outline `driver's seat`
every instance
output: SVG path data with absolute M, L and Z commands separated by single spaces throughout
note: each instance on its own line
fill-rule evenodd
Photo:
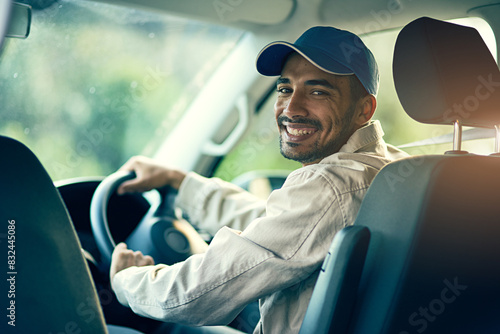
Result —
M 2 294 L 2 319 L 0 326 L 0 333 L 81 333 L 104 334 L 108 332 L 96 292 L 75 231 L 64 205 L 48 174 L 35 156 L 27 147 L 15 140 L 0 135 L 0 155 L 2 159 L 0 166 L 0 240 L 2 277 L 0 287 Z M 134 330 L 109 326 L 109 333 L 139 333 Z

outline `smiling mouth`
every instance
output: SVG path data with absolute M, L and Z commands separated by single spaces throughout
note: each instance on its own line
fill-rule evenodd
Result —
M 287 142 L 293 142 L 298 143 L 307 140 L 315 134 L 318 130 L 318 128 L 314 127 L 309 124 L 299 123 L 290 123 L 284 122 L 282 124 L 283 132 L 283 139 Z
M 287 126 L 285 126 L 286 131 L 290 134 L 294 136 L 303 136 L 312 134 L 316 132 L 318 130 L 314 128 L 298 128 L 292 127 L 289 125 Z
M 287 117 L 283 115 L 280 115 L 277 120 L 280 127 L 284 142 L 296 142 L 296 143 L 307 140 L 311 137 L 316 133 L 322 129 L 321 125 L 319 121 L 307 118 L 302 118 L 292 119 Z

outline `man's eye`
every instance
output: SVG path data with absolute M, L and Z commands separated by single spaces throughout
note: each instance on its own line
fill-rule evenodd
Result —
M 278 93 L 283 94 L 287 94 L 291 92 L 291 89 L 284 87 L 278 87 L 277 90 Z
M 314 95 L 323 95 L 327 94 L 323 91 L 316 90 L 311 93 Z

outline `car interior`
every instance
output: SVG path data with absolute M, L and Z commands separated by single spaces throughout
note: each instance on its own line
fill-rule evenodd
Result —
M 162 163 L 229 181 L 265 199 L 271 191 L 281 187 L 289 172 L 301 166 L 280 156 L 273 110 L 277 79 L 258 75 L 254 61 L 260 49 L 274 40 L 293 41 L 305 30 L 316 25 L 329 25 L 355 32 L 372 49 L 381 69 L 381 86 L 375 118 L 381 120 L 388 141 L 407 151 L 411 156 L 386 165 L 373 180 L 354 223 L 336 234 L 323 265 L 299 333 L 500 333 L 500 269 L 495 265 L 500 249 L 500 205 L 500 159 L 500 76 L 496 43 L 500 34 L 500 3 L 484 0 L 375 0 L 336 1 L 332 0 L 213 0 L 160 1 L 150 0 L 4 0 L 0 2 L 0 31 L 1 35 L 0 74 L 2 112 L 0 118 L 0 189 L 1 217 L 0 244 L 4 257 L 1 333 L 160 333 L 162 323 L 138 316 L 118 303 L 109 284 L 109 267 L 113 246 L 122 241 L 165 264 L 175 263 L 204 250 L 213 236 L 188 222 L 189 218 L 175 208 L 176 190 L 164 188 L 142 194 L 116 195 L 117 186 L 135 175 L 117 170 L 133 155 L 147 155 Z M 258 319 L 257 306 L 251 303 L 229 326 L 251 334 Z

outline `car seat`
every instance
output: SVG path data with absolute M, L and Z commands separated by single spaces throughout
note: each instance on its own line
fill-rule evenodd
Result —
M 393 71 L 395 85 L 401 104 L 410 117 L 423 123 L 455 125 L 454 149 L 443 155 L 414 156 L 388 164 L 377 175 L 367 193 L 353 226 L 345 228 L 336 235 L 322 268 L 301 328 L 300 333 L 408 334 L 413 333 L 500 333 L 500 268 L 498 261 L 500 254 L 500 158 L 494 153 L 490 156 L 473 155 L 461 150 L 461 126 L 497 128 L 496 153 L 499 147 L 498 125 L 500 121 L 500 72 L 490 52 L 475 29 L 424 17 L 410 23 L 399 33 L 394 50 Z
M 0 166 L 0 246 L 2 257 L 2 278 L 0 288 L 3 292 L 2 299 L 3 319 L 0 323 L 0 333 L 108 333 L 95 288 L 76 233 L 60 196 L 51 179 L 35 155 L 24 145 L 13 139 L 0 136 L 0 155 L 2 159 Z M 134 330 L 110 325 L 109 333 L 139 333 Z

